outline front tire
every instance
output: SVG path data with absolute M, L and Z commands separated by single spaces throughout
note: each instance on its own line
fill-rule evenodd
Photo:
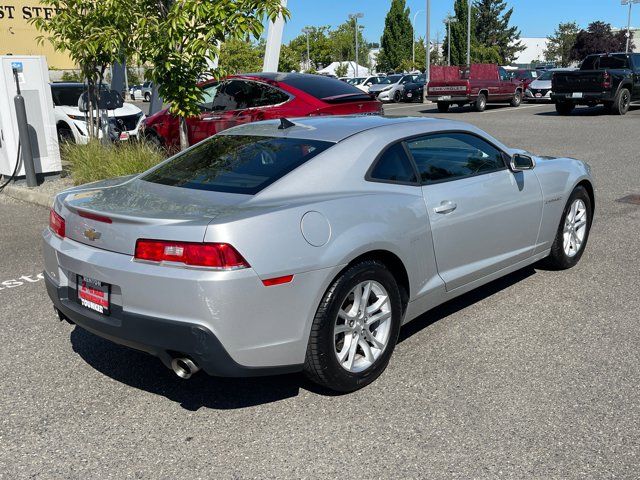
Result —
M 337 278 L 324 295 L 313 321 L 305 360 L 304 371 L 311 380 L 327 388 L 341 392 L 351 392 L 370 384 L 385 370 L 397 341 L 402 317 L 401 295 L 395 279 L 382 263 L 372 260 L 365 260 L 350 267 Z
M 397 91 L 394 93 L 393 100 L 395 103 L 400 103 L 402 99 L 402 93 L 399 91 Z
M 593 208 L 590 197 L 583 186 L 579 186 L 574 189 L 567 202 L 549 255 L 546 260 L 547 266 L 557 270 L 567 269 L 576 265 L 580 259 L 585 249 L 591 228 Z
M 518 107 L 521 105 L 522 101 L 522 92 L 519 90 L 517 90 L 512 98 L 510 102 L 510 106 L 513 107 Z

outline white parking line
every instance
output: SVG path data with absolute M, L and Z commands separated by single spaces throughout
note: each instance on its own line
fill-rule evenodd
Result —
M 526 109 L 542 107 L 549 106 L 553 104 L 540 103 L 540 104 L 525 105 L 515 108 L 511 107 L 491 109 L 480 113 L 485 114 L 501 112 L 515 112 L 520 111 Z M 420 108 L 424 109 L 431 108 L 431 104 L 412 104 L 410 105 L 385 105 L 384 107 L 385 113 L 394 111 L 399 110 L 410 108 Z M 473 112 L 473 110 L 468 110 L 469 112 Z M 432 113 L 438 113 L 437 111 Z
M 0 282 L 0 290 L 5 290 L 23 286 L 32 283 L 37 283 L 45 278 L 42 272 L 34 275 L 23 275 L 16 279 L 12 279 Z

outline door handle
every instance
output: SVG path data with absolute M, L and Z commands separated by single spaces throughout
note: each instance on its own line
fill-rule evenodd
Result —
M 201 118 L 203 119 L 201 120 L 205 121 L 212 121 L 219 120 L 223 117 L 219 116 L 209 116 Z
M 436 213 L 443 214 L 447 214 L 452 212 L 457 208 L 457 204 L 451 201 L 445 201 L 441 202 L 440 206 L 434 208 L 434 212 Z

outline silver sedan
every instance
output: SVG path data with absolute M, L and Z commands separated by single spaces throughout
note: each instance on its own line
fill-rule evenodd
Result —
M 518 269 L 542 260 L 555 269 L 570 268 L 579 261 L 587 243 L 594 210 L 594 189 L 588 165 L 578 160 L 537 156 L 507 147 L 473 125 L 434 119 L 351 116 L 310 118 L 253 123 L 229 129 L 188 149 L 141 175 L 78 187 L 59 194 L 50 215 L 50 226 L 44 233 L 45 278 L 48 292 L 61 318 L 112 341 L 154 354 L 184 379 L 201 369 L 212 375 L 243 376 L 303 371 L 315 381 L 337 391 L 351 391 L 369 384 L 385 370 L 394 349 L 401 325 L 442 303 Z

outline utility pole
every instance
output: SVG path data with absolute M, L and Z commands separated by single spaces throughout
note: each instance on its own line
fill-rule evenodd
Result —
M 363 18 L 365 14 L 358 12 L 359 13 L 349 14 L 349 19 L 354 20 L 355 42 L 355 77 L 359 77 L 358 66 L 358 32 L 359 34 L 358 25 L 358 18 Z
M 629 6 L 628 13 L 628 20 L 626 38 L 627 36 L 626 47 L 626 53 L 629 53 L 630 45 L 631 32 L 630 31 L 631 22 L 632 4 L 635 3 L 640 3 L 640 0 L 622 0 L 621 3 L 623 5 L 627 5 Z
M 466 63 L 469 67 L 471 63 L 471 56 L 470 52 L 471 48 L 471 24 L 472 4 L 472 0 L 467 0 L 468 5 L 467 20 L 467 54 Z
M 450 52 L 451 44 L 451 23 L 456 23 L 457 19 L 450 14 L 452 13 L 449 13 L 445 19 L 445 23 L 447 24 L 447 42 L 448 46 L 447 53 L 447 65 L 451 67 L 451 50 Z
M 412 65 L 415 65 L 415 25 L 416 19 L 418 14 L 422 12 L 423 11 L 419 10 L 414 14 L 412 25 Z
M 431 55 L 430 32 L 430 0 L 426 0 L 426 32 L 425 36 L 426 50 L 425 77 L 425 85 L 428 85 L 430 78 L 430 59 Z M 427 90 L 426 87 L 424 90 L 425 94 Z
M 313 31 L 310 27 L 306 27 L 302 29 L 302 32 L 306 35 L 307 59 L 307 71 L 309 71 L 311 67 L 310 56 L 309 34 Z

